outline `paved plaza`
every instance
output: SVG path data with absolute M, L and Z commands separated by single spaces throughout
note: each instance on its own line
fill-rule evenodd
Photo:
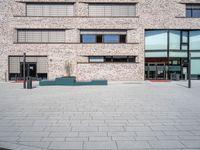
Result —
M 193 85 L 192 89 L 186 88 L 187 82 L 156 83 L 147 81 L 145 82 L 112 82 L 107 86 L 88 86 L 66 87 L 37 87 L 31 90 L 24 90 L 21 83 L 0 83 L 0 147 L 16 150 L 62 150 L 75 149 L 80 150 L 84 149 L 91 150 L 104 150 L 108 149 L 113 150 L 194 150 L 200 150 L 200 81 L 193 81 Z

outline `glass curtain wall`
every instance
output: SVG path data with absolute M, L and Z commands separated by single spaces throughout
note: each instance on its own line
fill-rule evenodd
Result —
M 179 74 L 180 78 L 184 78 L 185 79 L 187 75 L 187 53 L 189 48 L 192 55 L 192 76 L 195 80 L 196 79 L 200 78 L 200 30 L 186 31 L 188 30 L 146 30 L 145 33 L 145 48 L 146 66 L 146 70 L 148 69 L 149 63 L 148 61 L 150 61 L 152 66 L 152 62 L 154 62 L 153 65 L 157 66 L 163 64 L 167 67 L 161 67 L 166 69 L 164 70 L 158 70 L 158 66 L 157 69 L 157 73 L 163 71 L 165 71 L 166 76 L 165 77 L 169 79 L 171 78 L 171 74 Z M 155 66 L 154 69 L 155 71 Z

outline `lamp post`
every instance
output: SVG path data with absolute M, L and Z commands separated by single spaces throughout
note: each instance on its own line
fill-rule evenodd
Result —
M 189 51 L 188 56 L 188 88 L 191 88 L 191 53 Z
M 23 58 L 23 86 L 25 90 L 26 88 L 26 72 L 25 74 L 26 70 L 26 53 L 24 53 Z

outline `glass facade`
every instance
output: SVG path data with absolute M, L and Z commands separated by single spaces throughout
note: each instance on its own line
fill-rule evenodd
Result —
M 158 77 L 159 72 L 163 72 L 163 78 L 173 79 L 172 78 L 172 74 L 180 75 L 178 76 L 184 80 L 187 76 L 187 69 L 188 65 L 187 61 L 188 57 L 188 50 L 190 50 L 192 58 L 191 59 L 191 63 L 192 69 L 191 67 L 192 75 L 193 79 L 200 79 L 200 30 L 146 30 L 145 33 L 145 44 L 146 72 L 146 77 L 152 77 L 152 76 L 156 78 Z M 152 61 L 154 66 L 155 65 L 157 69 L 161 69 L 161 70 L 156 70 L 157 72 L 152 74 Z M 165 67 L 159 67 L 160 64 L 164 65 Z M 181 63 L 176 64 L 177 61 Z M 168 63 L 170 62 L 168 61 L 172 62 L 174 63 Z M 162 68 L 164 69 L 163 71 Z M 170 70 L 168 69 L 171 68 Z

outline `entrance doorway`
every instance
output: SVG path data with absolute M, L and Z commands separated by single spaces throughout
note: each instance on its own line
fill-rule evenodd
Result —
M 187 78 L 187 59 L 175 58 L 172 59 L 172 58 L 168 60 L 167 58 L 146 58 L 145 61 L 145 78 L 148 80 L 177 80 L 181 79 L 186 80 Z
M 36 67 L 37 69 L 37 64 L 35 63 L 28 62 L 27 64 L 26 62 L 25 71 L 25 76 L 29 76 L 35 78 L 36 78 L 37 72 Z M 22 63 L 20 63 L 20 72 L 22 78 L 23 76 L 23 68 L 24 64 Z
M 146 79 L 155 80 L 164 80 L 166 77 L 166 67 L 165 63 L 146 63 L 145 71 L 146 73 Z
M 27 78 L 28 74 L 30 76 L 35 80 L 38 80 L 47 79 L 48 65 L 48 60 L 47 56 L 41 56 L 37 55 L 31 56 L 28 55 L 26 58 L 25 74 Z M 23 56 L 21 55 L 14 55 L 12 56 L 8 56 L 8 64 L 9 80 L 23 80 Z

